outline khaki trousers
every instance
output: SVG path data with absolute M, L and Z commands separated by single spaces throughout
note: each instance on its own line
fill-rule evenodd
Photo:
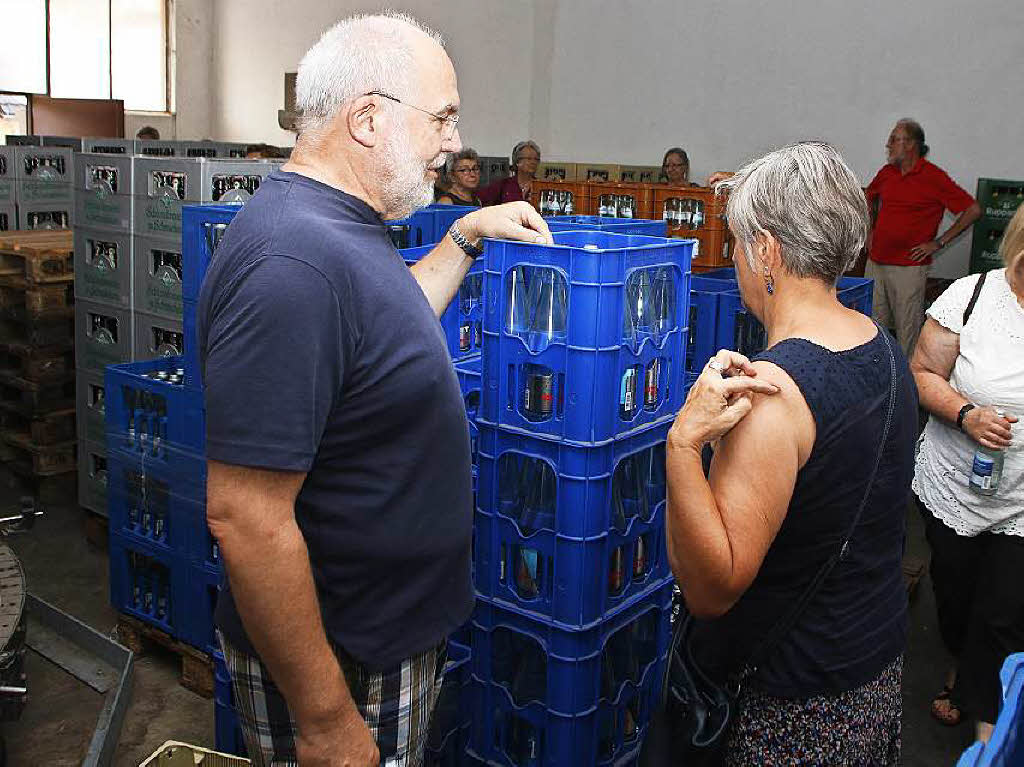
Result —
M 865 270 L 865 276 L 874 280 L 873 291 L 873 317 L 879 324 L 894 329 L 898 341 L 906 356 L 910 359 L 924 320 L 924 299 L 929 265 L 917 265 L 909 266 L 880 264 L 868 259 Z

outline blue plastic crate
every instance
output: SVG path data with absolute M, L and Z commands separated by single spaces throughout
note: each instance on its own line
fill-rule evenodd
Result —
M 581 215 L 565 215 L 563 216 L 546 216 L 545 219 L 551 232 L 588 230 L 610 232 L 621 234 L 667 237 L 667 228 L 665 220 L 629 218 L 621 218 Z
M 645 600 L 629 606 L 592 627 L 583 630 L 563 628 L 549 621 L 542 621 L 505 608 L 479 596 L 472 620 L 472 671 L 474 678 L 504 686 L 515 706 L 536 705 L 562 714 L 575 715 L 591 710 L 602 700 L 614 701 L 628 680 L 636 683 L 649 668 L 663 661 L 668 650 L 673 579 L 668 578 Z
M 109 569 L 111 604 L 118 612 L 140 620 L 157 628 L 175 638 L 182 638 L 192 606 L 189 601 L 189 563 L 184 559 L 141 541 L 127 538 L 111 528 L 109 539 Z
M 1000 673 L 1003 697 L 992 734 L 988 743 L 975 742 L 958 760 L 957 767 L 1019 767 L 1024 764 L 1024 652 L 1007 656 Z
M 722 293 L 735 289 L 735 281 L 711 278 L 696 274 L 691 277 L 691 283 L 686 360 L 686 369 L 688 373 L 699 372 L 709 359 L 719 350 L 718 341 L 719 302 Z
M 547 620 L 565 629 L 583 629 L 593 626 L 617 612 L 648 598 L 670 574 L 665 539 L 664 506 L 662 501 L 648 519 L 632 517 L 623 531 L 615 529 L 594 538 L 569 538 L 547 531 L 523 532 L 517 523 L 501 516 L 478 511 L 476 515 L 475 583 L 478 594 L 505 608 L 539 620 Z
M 149 377 L 158 372 L 172 374 L 185 367 L 184 357 L 164 357 L 151 360 L 107 366 L 104 379 L 105 399 L 105 421 L 108 447 L 125 449 L 148 454 L 159 460 L 161 455 L 180 451 L 201 453 L 205 444 L 205 409 L 201 393 L 184 385 L 188 380 L 187 368 L 184 383 L 174 383 Z
M 484 512 L 516 523 L 520 532 L 526 527 L 577 540 L 598 538 L 615 529 L 623 532 L 634 517 L 649 521 L 665 498 L 664 443 L 671 423 L 648 428 L 631 436 L 597 447 L 587 447 L 529 437 L 480 422 L 478 507 Z M 537 487 L 537 501 L 526 499 L 521 487 L 529 494 Z
M 448 660 L 445 667 L 443 684 L 432 714 L 426 746 L 426 763 L 444 767 L 459 765 L 458 759 L 466 748 L 471 714 L 469 707 L 468 694 L 470 650 L 468 645 L 463 645 L 449 639 L 447 647 Z
M 689 260 L 693 242 L 588 231 L 556 232 L 554 246 L 489 240 L 485 248 L 485 295 L 482 420 L 522 433 L 596 446 L 673 416 L 681 403 L 680 374 L 683 369 L 689 298 Z M 545 332 L 538 331 L 538 317 L 543 312 Z M 629 322 L 639 305 L 641 320 Z
M 450 357 L 455 362 L 479 357 L 482 346 L 483 294 L 483 258 L 477 258 L 470 267 L 458 291 L 439 320 L 445 335 Z M 401 256 L 410 267 L 433 250 L 434 245 L 412 248 L 400 251 Z
M 437 242 L 436 235 L 436 217 L 432 211 L 425 209 L 415 212 L 407 218 L 384 222 L 388 229 L 392 240 L 396 248 L 400 250 L 431 245 Z
M 183 325 L 184 353 L 182 357 L 186 374 L 186 388 L 201 392 L 203 387 L 202 380 L 202 373 L 199 361 L 199 348 L 197 322 L 197 302 L 186 299 L 183 303 Z
M 211 654 L 219 650 L 215 634 L 214 615 L 218 592 L 225 576 L 221 569 L 190 563 L 188 570 L 188 607 L 180 637 L 184 641 L 204 652 Z
M 184 205 L 182 211 L 182 297 L 184 301 L 198 301 L 202 283 L 217 245 L 224 231 L 242 206 L 218 204 L 216 205 Z
M 138 454 L 120 450 L 109 450 L 107 460 L 107 493 L 110 531 L 115 531 L 125 539 L 149 545 L 155 549 L 198 564 L 218 566 L 219 552 L 206 524 L 205 505 L 205 472 L 198 475 L 183 474 L 159 465 L 149 465 Z
M 666 583 L 658 603 L 643 604 L 624 621 L 604 625 L 590 632 L 568 632 L 559 637 L 543 635 L 529 625 L 511 626 L 506 614 L 479 602 L 474 622 L 471 751 L 493 764 L 510 765 L 622 764 L 638 753 L 657 701 L 670 639 L 671 582 Z M 559 645 L 570 655 L 560 655 L 539 647 L 546 640 L 548 646 Z M 490 631 L 480 625 L 485 619 L 493 623 Z M 636 626 L 642 626 L 642 639 L 633 634 Z M 517 650 L 514 646 L 520 639 L 528 643 Z
M 236 755 L 244 758 L 248 755 L 235 707 L 232 682 L 221 651 L 213 652 L 214 663 L 215 749 L 220 752 Z
M 434 203 L 425 209 L 433 215 L 433 229 L 432 242 L 436 243 L 442 240 L 453 223 L 468 213 L 479 209 L 474 206 L 443 205 Z
M 844 305 L 870 317 L 872 313 L 873 303 L 873 280 L 868 278 L 850 277 L 841 277 L 837 286 L 837 296 Z

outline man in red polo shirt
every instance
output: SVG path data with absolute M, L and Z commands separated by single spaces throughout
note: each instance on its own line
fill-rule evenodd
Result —
M 873 316 L 879 323 L 895 329 L 898 340 L 907 356 L 911 355 L 923 322 L 923 305 L 928 270 L 934 254 L 947 246 L 979 218 L 981 210 L 974 198 L 951 179 L 946 172 L 925 159 L 929 149 L 925 142 L 923 129 L 915 120 L 904 118 L 897 122 L 886 144 L 888 162 L 876 175 L 866 190 L 869 207 L 873 212 L 874 222 L 866 276 L 874 279 Z M 959 216 L 944 234 L 935 236 L 946 209 Z

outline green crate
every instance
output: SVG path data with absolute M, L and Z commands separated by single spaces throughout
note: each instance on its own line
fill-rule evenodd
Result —
M 977 199 L 982 209 L 982 215 L 986 218 L 1005 222 L 1012 218 L 1017 209 L 1024 201 L 1024 181 L 983 178 L 979 178 L 977 189 Z
M 973 227 L 970 269 L 971 274 L 1003 267 L 1003 261 L 998 252 L 1004 231 L 1008 223 L 1006 219 L 981 219 Z

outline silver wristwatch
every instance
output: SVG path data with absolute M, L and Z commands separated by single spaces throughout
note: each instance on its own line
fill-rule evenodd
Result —
M 458 247 L 468 256 L 475 259 L 483 254 L 483 250 L 469 242 L 467 238 L 463 235 L 458 227 L 458 223 L 456 220 L 448 230 L 448 234 Z

